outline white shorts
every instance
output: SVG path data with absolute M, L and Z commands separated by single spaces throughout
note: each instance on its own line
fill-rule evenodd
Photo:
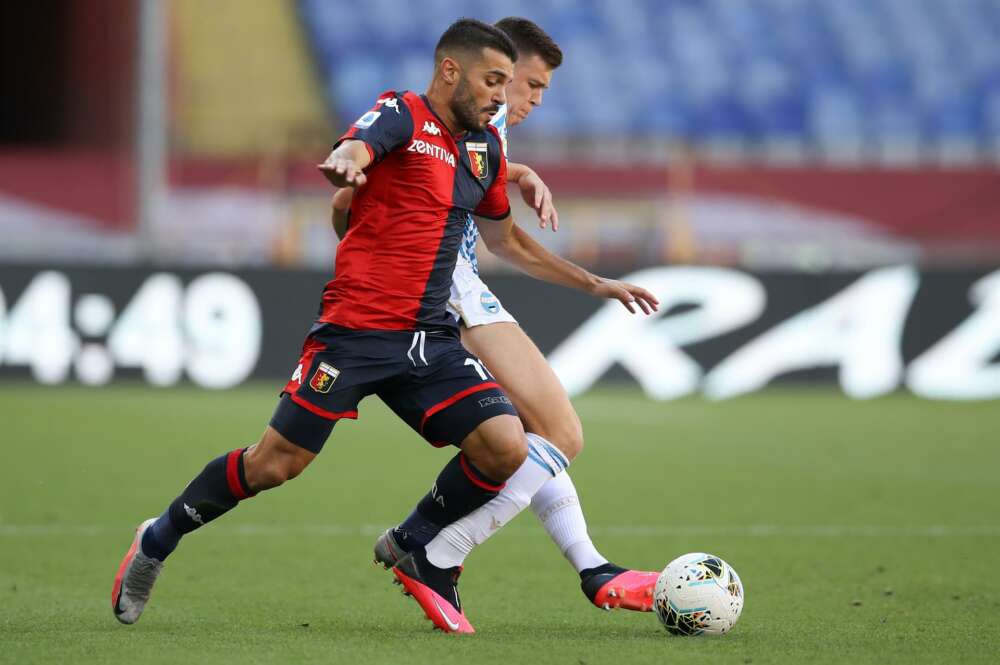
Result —
M 497 297 L 492 293 L 473 268 L 471 263 L 459 257 L 453 276 L 449 301 L 447 307 L 448 312 L 464 325 L 470 328 L 476 326 L 504 322 L 516 323 L 515 319 L 504 307 Z

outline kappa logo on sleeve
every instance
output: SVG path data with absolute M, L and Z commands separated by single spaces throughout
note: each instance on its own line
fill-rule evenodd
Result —
M 382 105 L 388 108 L 392 108 L 398 114 L 400 114 L 399 105 L 399 99 L 395 97 L 389 97 L 380 99 L 375 103 L 378 105 Z
M 380 116 L 382 112 L 376 111 L 368 111 L 354 123 L 354 127 L 365 129 L 371 127 Z
M 340 370 L 324 362 L 321 362 L 312 377 L 309 384 L 311 389 L 318 393 L 329 393 L 332 386 L 340 374 Z

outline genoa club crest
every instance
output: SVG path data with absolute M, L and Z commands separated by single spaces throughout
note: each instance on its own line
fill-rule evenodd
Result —
M 312 390 L 319 393 L 328 393 L 341 371 L 322 361 L 312 377 L 309 384 Z
M 466 143 L 467 150 L 469 155 L 471 171 L 478 179 L 485 179 L 488 175 L 488 143 Z

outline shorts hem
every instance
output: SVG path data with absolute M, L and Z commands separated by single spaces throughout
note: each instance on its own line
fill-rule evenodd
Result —
M 484 390 L 495 389 L 502 390 L 501 386 L 495 382 L 486 382 L 465 389 L 438 403 L 426 410 L 422 419 L 420 426 L 420 432 L 422 433 L 427 422 L 431 417 L 467 397 L 471 395 Z
M 358 411 L 331 412 L 315 405 L 294 393 L 289 393 L 290 398 L 298 405 L 316 415 L 324 418 L 328 420 L 337 420 L 345 418 L 350 419 L 358 419 Z

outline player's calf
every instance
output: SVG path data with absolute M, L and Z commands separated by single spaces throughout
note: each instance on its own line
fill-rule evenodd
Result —
M 141 542 L 141 549 L 147 555 L 162 561 L 175 549 L 182 537 L 229 512 L 241 501 L 255 496 L 258 492 L 275 487 L 298 475 L 316 455 L 293 444 L 270 426 L 258 444 L 249 448 L 234 450 L 211 461 L 184 489 L 161 516 L 146 530 Z
M 440 524 L 430 522 L 420 505 L 403 523 L 383 533 L 377 540 L 374 547 L 374 561 L 388 569 L 407 553 L 425 545 L 429 559 L 435 565 L 447 568 L 460 565 L 475 546 L 484 542 L 503 525 L 510 521 L 530 504 L 532 497 L 542 485 L 564 470 L 570 462 L 554 446 L 535 434 L 528 434 L 528 455 L 526 460 L 495 497 L 487 503 L 443 528 Z
M 210 461 L 173 501 L 159 518 L 148 520 L 137 529 L 137 534 L 116 575 L 112 596 L 112 605 L 116 618 L 123 623 L 130 624 L 138 621 L 163 562 L 177 546 L 182 537 L 229 512 L 241 501 L 255 496 L 258 492 L 277 486 L 299 474 L 316 454 L 294 445 L 270 426 L 258 444 L 249 448 L 233 450 Z
M 162 561 L 174 550 L 183 536 L 218 518 L 232 509 L 242 500 L 252 497 L 257 493 L 248 484 L 245 471 L 245 449 L 236 449 L 209 462 L 170 504 L 165 512 L 146 529 L 141 541 L 141 550 L 147 555 Z
M 484 421 L 462 441 L 462 452 L 449 462 L 438 476 L 430 492 L 423 497 L 408 517 L 398 526 L 384 533 L 375 544 L 375 562 L 390 568 L 404 554 L 429 542 L 445 527 L 489 502 L 504 488 L 504 483 L 523 463 L 528 454 L 527 439 L 516 416 L 502 415 Z

